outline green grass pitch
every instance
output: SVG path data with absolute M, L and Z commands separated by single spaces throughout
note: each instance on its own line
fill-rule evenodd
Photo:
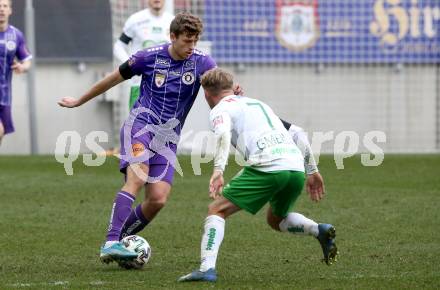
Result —
M 145 269 L 128 271 L 118 268 L 116 264 L 104 265 L 98 261 L 98 250 L 104 238 L 114 195 L 122 184 L 122 176 L 118 171 L 116 158 L 108 159 L 101 167 L 85 167 L 80 160 L 74 162 L 74 176 L 67 176 L 62 166 L 52 156 L 34 157 L 0 157 L 0 289 L 440 289 L 439 257 L 440 253 L 440 155 L 386 155 L 383 164 L 378 167 L 363 167 L 358 156 L 345 160 L 345 170 L 337 170 L 332 156 L 321 156 L 320 168 L 326 182 L 327 195 L 323 201 L 317 204 L 311 202 L 305 192 L 296 204 L 295 210 L 320 222 L 329 222 L 335 224 L 340 255 L 337 263 L 329 267 L 319 261 L 322 255 L 318 242 L 312 238 L 276 233 L 265 224 L 265 209 L 254 216 L 241 212 L 227 220 L 225 236 L 217 264 L 219 279 L 216 284 L 177 284 L 176 278 L 198 267 L 201 229 L 209 201 L 207 193 L 210 165 L 202 166 L 203 176 L 194 176 L 188 157 L 180 157 L 185 177 L 176 177 L 170 200 L 157 219 L 140 234 L 151 243 L 153 255 Z M 230 179 L 239 168 L 231 161 L 225 176 Z

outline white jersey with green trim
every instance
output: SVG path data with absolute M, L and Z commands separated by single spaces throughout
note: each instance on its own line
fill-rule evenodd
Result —
M 129 55 L 133 55 L 140 50 L 161 44 L 166 43 L 170 41 L 169 31 L 171 22 L 175 18 L 172 14 L 165 11 L 159 16 L 152 14 L 149 9 L 145 9 L 131 15 L 126 22 L 123 29 L 123 33 L 127 36 L 131 38 L 130 45 Z M 134 77 L 132 80 L 132 85 L 140 86 L 141 78 L 139 77 Z
M 293 141 L 290 135 L 283 125 L 279 118 L 268 105 L 258 100 L 246 97 L 232 95 L 224 98 L 210 111 L 210 121 L 212 129 L 216 135 L 220 135 L 228 130 L 231 132 L 231 142 L 235 147 L 243 156 L 248 165 L 265 172 L 280 170 L 291 170 L 304 172 L 304 161 L 302 153 Z

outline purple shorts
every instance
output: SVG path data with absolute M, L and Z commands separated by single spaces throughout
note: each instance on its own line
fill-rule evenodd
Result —
M 131 164 L 143 163 L 149 166 L 149 174 L 146 183 L 154 183 L 160 181 L 164 181 L 172 185 L 174 173 L 174 163 L 176 160 L 177 145 L 169 142 L 163 142 L 164 139 L 159 137 L 161 135 L 152 133 L 152 132 L 139 133 L 145 126 L 140 126 L 135 123 L 130 133 L 128 132 L 124 133 L 124 125 L 121 129 L 120 134 L 121 148 L 120 171 L 125 174 L 128 166 Z M 140 136 L 135 136 L 138 132 Z
M 6 106 L 0 105 L 0 124 L 1 122 L 4 128 L 5 134 L 13 133 L 15 131 L 12 120 L 11 111 L 11 106 Z

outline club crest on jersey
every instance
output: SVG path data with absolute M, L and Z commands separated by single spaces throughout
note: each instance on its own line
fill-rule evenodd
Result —
M 165 77 L 165 75 L 160 73 L 156 73 L 155 76 L 155 83 L 156 87 L 161 87 L 165 82 L 166 75 Z
M 7 50 L 12 51 L 16 49 L 16 43 L 14 41 L 10 40 L 6 42 L 6 46 Z
M 194 75 L 192 72 L 185 72 L 182 77 L 182 82 L 187 85 L 189 85 L 193 84 L 195 80 L 195 76 Z
M 280 44 L 284 47 L 291 50 L 296 51 L 304 50 L 314 46 L 319 37 L 319 21 L 317 0 L 277 0 L 276 36 Z
M 213 127 L 215 128 L 219 125 L 224 123 L 223 118 L 223 116 L 221 115 L 216 117 L 215 117 L 213 121 Z

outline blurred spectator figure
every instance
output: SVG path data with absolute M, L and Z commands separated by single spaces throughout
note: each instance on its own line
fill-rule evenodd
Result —
M 171 22 L 174 18 L 174 15 L 164 10 L 165 0 L 148 0 L 148 8 L 132 14 L 126 21 L 121 35 L 114 45 L 114 55 L 120 64 L 128 60 L 130 55 L 134 55 L 137 51 L 157 45 L 169 42 L 170 41 L 169 30 Z M 134 76 L 131 81 L 131 86 L 129 100 L 129 109 L 131 109 L 139 96 L 139 89 L 141 81 L 141 76 Z
M 20 30 L 9 24 L 9 18 L 12 13 L 12 5 L 11 0 L 0 0 L 0 145 L 4 135 L 15 131 L 12 120 L 11 111 L 11 106 L 12 102 L 11 91 L 12 71 L 19 74 L 26 72 L 30 68 L 32 55 L 28 52 L 23 34 Z

